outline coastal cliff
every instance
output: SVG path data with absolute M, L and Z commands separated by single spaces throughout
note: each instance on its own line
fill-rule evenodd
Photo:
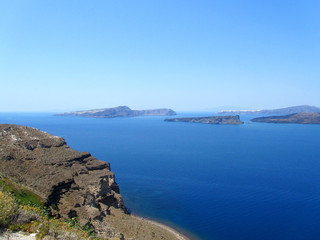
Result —
M 121 240 L 128 239 L 161 239 L 165 240 L 176 239 L 185 239 L 176 237 L 178 234 L 172 232 L 151 222 L 129 215 L 124 205 L 114 173 L 110 171 L 110 164 L 96 159 L 90 153 L 75 151 L 68 146 L 63 138 L 52 135 L 34 128 L 8 124 L 0 124 L 0 178 L 8 179 L 18 186 L 24 187 L 39 196 L 45 205 L 49 207 L 53 216 L 63 219 L 71 219 L 76 218 L 82 226 L 90 226 L 99 237 L 105 239 L 113 238 Z
M 36 129 L 28 127 L 4 124 L 0 126 L 0 144 L 1 148 L 0 155 L 0 174 L 11 179 L 15 182 L 31 190 L 41 197 L 46 204 L 56 210 L 56 214 L 65 219 L 75 217 L 77 217 L 82 225 L 90 224 L 94 226 L 96 231 L 101 233 L 105 231 L 100 225 L 101 220 L 110 213 L 111 207 L 125 210 L 122 197 L 119 193 L 119 188 L 116 182 L 114 173 L 110 171 L 110 167 L 109 163 L 97 160 L 88 153 L 75 151 L 68 146 L 63 138 L 54 136 Z
M 250 121 L 254 122 L 275 123 L 287 123 L 306 124 L 320 124 L 320 113 L 318 112 L 311 113 L 307 112 L 305 113 L 300 113 L 292 114 L 281 116 L 272 116 L 255 118 Z
M 181 118 L 171 118 L 165 119 L 165 121 L 170 122 L 187 122 L 196 123 L 215 124 L 243 124 L 238 115 L 236 116 L 219 116 L 203 117 L 199 117 Z
M 108 118 L 127 117 L 148 116 L 167 116 L 176 115 L 176 112 L 171 109 L 164 108 L 160 109 L 142 110 L 133 110 L 126 106 L 121 106 L 113 108 L 108 108 L 89 110 L 81 111 L 69 112 L 58 114 L 55 115 L 58 116 L 76 116 L 85 117 L 104 118 Z

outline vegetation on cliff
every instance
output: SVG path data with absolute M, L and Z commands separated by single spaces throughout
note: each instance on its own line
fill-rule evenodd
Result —
M 91 239 L 95 239 L 93 230 L 87 226 L 83 227 L 78 223 L 76 218 L 64 220 L 61 218 L 56 217 L 58 216 L 53 217 L 50 211 L 41 200 L 41 198 L 25 188 L 17 186 L 10 180 L 0 176 L 0 229 L 9 229 L 12 231 L 22 231 L 30 234 L 34 233 L 37 239 L 41 239 L 51 237 L 51 239 L 67 239 L 72 240 Z
M 5 208 L 6 214 L 2 213 L 1 227 L 8 227 L 14 230 L 23 230 L 29 232 L 39 232 L 38 236 L 52 236 L 56 239 L 83 239 L 88 238 L 91 232 L 101 239 L 114 239 L 123 240 L 127 239 L 146 240 L 161 240 L 184 239 L 165 229 L 142 219 L 138 219 L 128 214 L 124 205 L 114 173 L 110 171 L 110 164 L 96 159 L 90 153 L 76 151 L 70 148 L 63 138 L 52 135 L 34 128 L 9 124 L 0 124 L 0 180 L 2 205 L 9 208 Z M 9 198 L 9 202 L 4 201 Z

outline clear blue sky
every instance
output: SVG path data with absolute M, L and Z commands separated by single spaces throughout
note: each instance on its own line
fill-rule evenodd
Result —
M 81 1 L 71 0 L 39 1 L 25 0 L 0 0 L 0 111 L 57 111 L 99 108 L 126 105 L 136 109 L 168 107 L 178 110 L 200 110 L 224 106 L 236 106 L 255 109 L 281 107 L 304 104 L 320 106 L 320 1 L 296 0 L 241 0 L 100 0 Z

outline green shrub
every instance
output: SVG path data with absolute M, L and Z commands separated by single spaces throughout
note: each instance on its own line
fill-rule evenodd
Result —
M 11 194 L 0 191 L 0 227 L 8 227 L 14 220 L 17 216 L 17 213 L 19 208 L 15 200 L 12 196 Z
M 48 235 L 56 239 L 73 240 L 98 239 L 93 236 L 95 236 L 94 231 L 91 225 L 81 226 L 77 219 L 78 218 L 71 218 L 65 221 L 57 218 L 51 217 L 50 211 L 52 210 L 52 207 L 49 208 L 44 205 L 39 197 L 28 190 L 15 184 L 8 179 L 0 178 L 0 228 L 8 228 L 12 231 L 21 231 L 31 233 L 37 233 L 37 239 L 42 239 Z
M 17 202 L 23 204 L 33 205 L 41 207 L 43 206 L 43 203 L 40 197 L 35 194 L 27 189 L 20 186 L 18 186 L 8 179 L 3 177 L 0 180 L 0 190 L 4 192 L 9 192 L 13 194 Z

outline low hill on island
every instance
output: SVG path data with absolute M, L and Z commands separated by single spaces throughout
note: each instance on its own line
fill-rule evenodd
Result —
M 128 214 L 115 179 L 115 175 L 110 169 L 110 164 L 96 159 L 90 153 L 75 151 L 69 147 L 64 139 L 30 127 L 7 124 L 0 124 L 0 187 L 2 183 L 9 181 L 11 186 L 26 189 L 39 198 L 42 203 L 48 207 L 51 216 L 64 221 L 72 221 L 77 220 L 82 227 L 91 227 L 97 236 L 103 239 L 114 239 L 123 240 L 127 239 L 146 240 L 159 240 L 186 239 L 160 225 Z M 18 216 L 20 226 L 22 221 L 34 221 L 34 218 L 22 219 Z M 10 190 L 8 194 L 10 199 L 14 191 Z M 1 196 L 3 189 L 0 188 Z M 2 196 L 0 200 L 5 201 Z
M 313 106 L 305 105 L 301 105 L 299 106 L 295 106 L 284 108 L 277 109 L 255 110 L 226 110 L 218 112 L 220 114 L 258 114 L 262 115 L 279 114 L 290 114 L 306 112 L 320 112 L 320 108 Z
M 288 123 L 307 124 L 320 124 L 320 112 L 316 112 L 312 113 L 306 112 L 308 113 L 300 113 L 292 114 L 281 116 L 271 116 L 255 118 L 250 121 L 254 122 L 275 123 Z
M 179 118 L 171 118 L 165 119 L 165 121 L 170 122 L 187 122 L 196 123 L 215 124 L 243 124 L 238 115 L 236 116 L 219 116 L 201 117 L 197 117 Z
M 89 110 L 70 112 L 55 114 L 57 116 L 78 116 L 85 117 L 104 118 L 108 118 L 127 117 L 148 116 L 167 116 L 176 115 L 176 112 L 171 109 L 164 108 L 160 109 L 140 110 L 133 110 L 126 106 L 121 106 L 113 108 L 108 108 Z

